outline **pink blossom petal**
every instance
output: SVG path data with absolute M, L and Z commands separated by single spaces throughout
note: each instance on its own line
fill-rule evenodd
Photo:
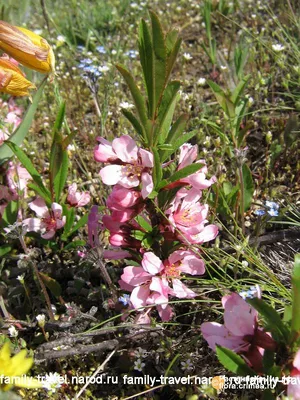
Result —
M 142 184 L 142 188 L 141 192 L 142 196 L 144 199 L 148 197 L 151 192 L 153 191 L 154 185 L 152 178 L 152 176 L 148 173 L 143 172 L 141 178 Z
M 296 368 L 300 371 L 300 350 L 298 350 L 294 358 L 293 365 Z
M 192 241 L 192 243 L 196 243 L 201 244 L 215 239 L 218 234 L 218 227 L 215 225 L 211 224 L 206 226 L 205 226 L 203 230 L 198 234 L 193 236 Z
M 56 232 L 56 230 L 49 230 L 49 231 L 41 235 L 41 237 L 45 239 L 49 239 L 53 238 Z
M 196 159 L 198 155 L 198 146 L 196 145 L 192 145 L 188 143 L 186 143 L 180 147 L 180 152 L 179 159 L 178 164 L 179 162 L 178 170 L 179 170 L 193 163 Z
M 257 311 L 252 307 L 236 293 L 232 293 L 229 298 L 228 297 L 225 304 L 224 319 L 224 324 L 226 327 L 232 334 L 240 336 L 249 335 L 253 335 L 256 323 L 257 315 Z
M 149 168 L 153 168 L 153 154 L 150 152 L 144 149 L 139 149 L 139 154 L 141 158 L 142 164 L 144 167 Z
M 25 225 L 27 227 L 27 231 L 31 232 L 29 231 L 39 232 L 41 228 L 41 219 L 37 218 L 28 218 L 22 221 L 23 225 Z
M 154 253 L 150 252 L 146 252 L 143 256 L 142 265 L 143 269 L 153 276 L 160 272 L 164 267 L 162 262 Z
M 97 162 L 111 162 L 117 160 L 118 158 L 114 151 L 110 142 L 103 138 L 99 137 L 97 139 L 100 143 L 99 145 L 95 146 L 94 151 L 94 157 Z
M 125 250 L 122 250 L 116 249 L 114 250 L 104 250 L 103 253 L 103 257 L 104 259 L 115 260 L 119 260 L 132 257 L 131 253 Z
M 128 135 L 124 135 L 119 138 L 114 139 L 112 143 L 112 147 L 119 159 L 124 162 L 129 163 L 135 163 L 137 160 L 138 148 L 135 141 L 129 136 Z
M 131 294 L 130 299 L 131 302 L 134 308 L 136 308 L 136 309 L 147 305 L 147 300 L 150 294 L 150 291 L 148 285 L 142 285 L 144 286 L 139 286 L 134 288 Z
M 136 286 L 141 285 L 145 283 L 151 279 L 151 275 L 143 270 L 141 267 L 129 266 L 124 268 L 123 273 L 121 276 L 121 280 L 122 280 L 126 283 L 132 286 Z
M 172 318 L 173 314 L 173 312 L 172 308 L 168 305 L 167 307 L 163 307 L 159 305 L 157 305 L 157 310 L 162 321 L 168 321 Z
M 193 298 L 197 296 L 197 294 L 193 291 L 191 290 L 178 279 L 173 279 L 172 282 L 173 289 L 174 295 L 178 298 Z
M 101 169 L 100 173 L 99 173 L 102 180 L 104 184 L 109 185 L 114 185 L 118 183 L 122 178 L 123 174 L 122 171 L 122 166 L 113 164 L 114 165 L 109 165 Z
M 38 217 L 44 218 L 49 216 L 49 211 L 43 198 L 38 197 L 40 198 L 37 198 L 32 202 L 28 204 L 29 208 L 35 212 Z
M 215 322 L 206 322 L 201 325 L 201 331 L 204 338 L 207 341 L 210 348 L 215 351 L 216 345 L 217 344 L 232 350 L 235 350 L 243 346 L 245 342 L 243 341 L 242 337 L 238 336 L 231 335 L 231 334 L 225 326 Z
M 288 398 L 294 400 L 300 400 L 300 373 L 299 375 L 295 375 L 290 378 L 294 381 L 292 381 L 288 384 L 287 393 Z
M 168 293 L 170 288 L 169 288 L 167 280 L 162 280 L 161 277 L 153 277 L 152 279 L 149 287 L 151 291 L 154 291 L 159 293 L 163 295 L 164 297 L 164 298 L 168 299 Z

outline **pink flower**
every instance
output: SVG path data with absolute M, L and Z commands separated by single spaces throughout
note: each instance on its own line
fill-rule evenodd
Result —
M 117 248 L 111 248 L 111 249 L 103 251 L 103 257 L 104 259 L 115 260 L 121 260 L 126 258 L 130 258 L 132 257 L 131 253 L 125 250 L 120 250 Z
M 224 308 L 224 325 L 214 322 L 206 322 L 201 325 L 201 331 L 210 348 L 215 351 L 217 345 L 228 348 L 238 353 L 243 353 L 245 360 L 256 370 L 261 372 L 262 366 L 262 356 L 264 349 L 275 350 L 276 344 L 269 334 L 262 331 L 258 326 L 257 318 L 259 313 L 252 307 L 235 292 L 222 298 L 222 304 Z
M 120 185 L 114 185 L 112 192 L 107 199 L 106 204 L 111 212 L 112 219 L 119 222 L 124 222 L 128 221 L 138 215 L 143 207 L 143 203 L 140 201 L 141 195 L 139 191 L 133 189 L 129 189 L 125 188 Z
M 112 216 L 108 215 L 104 215 L 102 220 L 104 227 L 110 231 L 109 241 L 112 246 L 119 247 L 128 247 L 136 249 L 141 247 L 141 242 L 132 237 L 131 234 L 133 229 L 137 230 L 141 230 L 141 228 L 135 221 L 125 222 L 124 223 L 114 220 Z
M 66 222 L 66 217 L 62 215 L 62 207 L 57 203 L 52 203 L 50 211 L 47 206 L 45 202 L 42 198 L 38 198 L 32 202 L 28 204 L 31 210 L 33 210 L 39 218 L 29 218 L 24 220 L 23 223 L 27 228 L 28 231 L 42 232 L 41 236 L 45 239 L 51 239 L 55 235 L 56 231 L 64 226 Z
M 166 189 L 167 189 L 179 186 L 189 185 L 196 189 L 201 190 L 209 188 L 212 184 L 216 182 L 216 178 L 214 175 L 211 179 L 206 179 L 206 175 L 208 171 L 205 160 L 196 160 L 198 156 L 198 146 L 186 143 L 180 147 L 179 161 L 178 159 L 179 164 L 177 170 L 180 170 L 190 165 L 195 161 L 203 165 L 197 172 L 185 178 L 183 178 L 167 186 Z
M 197 189 L 190 189 L 188 190 L 183 188 L 177 192 L 177 194 L 170 207 L 166 212 L 168 219 L 171 224 L 170 228 L 172 232 L 174 232 L 178 239 L 184 242 L 201 244 L 209 241 L 215 239 L 218 233 L 218 227 L 215 225 L 206 225 L 207 221 L 208 207 L 207 205 L 201 205 L 199 202 L 201 195 Z
M 172 253 L 164 263 L 152 252 L 148 252 L 144 253 L 141 267 L 130 266 L 125 268 L 121 280 L 121 287 L 132 292 L 130 299 L 133 306 L 137 308 L 152 304 L 156 306 L 160 316 L 165 321 L 169 320 L 172 315 L 172 309 L 168 305 L 168 299 L 169 295 L 179 298 L 193 298 L 197 294 L 191 290 L 181 282 L 180 277 L 181 273 L 186 273 L 194 275 L 199 275 L 205 272 L 204 262 L 196 256 L 190 251 L 179 250 Z
M 106 140 L 102 138 L 98 138 L 100 144 L 94 148 L 94 156 L 96 161 L 103 162 L 107 162 L 111 164 L 103 168 L 100 173 L 103 183 L 110 185 L 114 185 L 118 184 L 128 189 L 137 187 L 141 184 L 142 188 L 141 193 L 143 198 L 145 198 L 153 191 L 153 182 L 150 172 L 153 167 L 153 156 L 150 152 L 138 147 L 133 139 L 126 135 L 124 135 L 119 138 L 114 139 L 111 144 Z
M 3 143 L 3 142 L 9 138 L 9 136 L 8 132 L 6 128 L 2 128 L 4 129 L 0 129 L 0 147 Z
M 290 382 L 288 385 L 287 392 L 287 396 L 292 399 L 295 400 L 300 400 L 300 350 L 298 350 L 293 361 L 293 368 L 290 374 L 291 379 L 295 378 L 295 383 Z
M 78 184 L 74 183 L 69 186 L 67 200 L 70 205 L 76 207 L 82 207 L 89 203 L 91 198 L 89 192 L 77 192 L 77 185 Z
M 10 162 L 9 165 L 6 176 L 7 177 L 8 185 L 10 189 L 17 199 L 18 197 L 19 192 L 23 192 L 25 198 L 27 195 L 27 182 L 33 178 L 31 176 L 24 167 L 22 167 L 20 163 L 16 163 Z

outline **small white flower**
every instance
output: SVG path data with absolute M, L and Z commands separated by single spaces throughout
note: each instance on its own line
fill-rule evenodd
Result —
M 137 8 L 138 6 L 138 4 L 136 3 L 132 3 L 130 4 L 131 8 Z
M 65 42 L 66 38 L 62 35 L 58 35 L 57 38 L 58 41 L 61 42 Z
M 204 86 L 206 82 L 206 79 L 201 77 L 202 78 L 199 78 L 197 82 L 199 84 L 197 85 Z
M 98 67 L 99 72 L 103 73 L 109 71 L 109 67 L 105 65 Z
M 116 55 L 117 53 L 117 51 L 113 49 L 111 52 L 112 55 Z
M 56 390 L 62 386 L 62 379 L 61 375 L 56 372 L 54 373 L 51 372 L 45 376 L 45 378 L 43 381 L 43 387 L 48 390 L 55 394 Z
M 10 326 L 8 329 L 8 330 L 10 337 L 17 337 L 18 335 L 18 330 L 14 327 L 16 326 Z
M 120 104 L 120 108 L 129 109 L 133 108 L 134 106 L 134 105 L 125 101 L 126 102 L 121 102 Z
M 226 65 L 222 65 L 220 66 L 221 70 L 226 70 L 227 68 L 227 66 Z
M 186 371 L 191 370 L 194 368 L 194 367 L 191 360 L 190 359 L 186 359 L 188 360 L 181 362 L 181 366 L 182 370 Z
M 17 276 L 17 278 L 16 279 L 20 281 L 22 283 L 24 283 L 25 274 L 24 274 Z
M 38 320 L 38 324 L 40 327 L 44 327 L 45 323 L 45 315 L 43 314 L 39 314 L 36 318 L 37 322 Z
M 250 265 L 249 264 L 246 260 L 244 260 L 241 262 L 242 266 L 242 267 L 246 268 Z
M 279 52 L 283 51 L 285 47 L 283 45 L 279 44 L 273 44 L 272 47 L 273 50 L 277 52 Z
M 183 56 L 185 59 L 186 60 L 188 61 L 192 59 L 193 58 L 190 53 L 184 53 Z
M 140 359 L 137 359 L 134 363 L 134 370 L 140 371 L 141 372 L 145 366 L 145 363 L 142 362 L 142 359 L 138 358 Z
M 144 349 L 140 347 L 136 349 L 135 352 L 135 356 L 138 358 L 143 358 L 147 357 L 147 353 L 145 349 L 144 351 Z
M 75 145 L 74 144 L 70 144 L 67 146 L 67 150 L 71 151 L 75 151 Z
M 37 29 L 33 31 L 35 32 L 34 33 L 37 35 L 42 35 L 43 31 L 42 29 Z

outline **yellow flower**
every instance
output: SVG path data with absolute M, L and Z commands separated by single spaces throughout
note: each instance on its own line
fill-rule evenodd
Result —
M 13 386 L 23 387 L 28 388 L 42 388 L 42 383 L 36 379 L 30 377 L 22 376 L 29 371 L 33 364 L 33 359 L 26 357 L 27 353 L 26 350 L 22 350 L 11 358 L 10 343 L 6 342 L 3 346 L 0 351 L 0 387 L 3 391 L 7 391 Z
M 14 96 L 25 96 L 29 95 L 28 89 L 34 89 L 36 86 L 26 79 L 22 71 L 6 57 L 0 57 L 0 92 L 4 92 Z
M 4 21 L 0 21 L 0 48 L 16 60 L 25 66 L 40 72 L 43 73 L 47 73 L 54 72 L 55 68 L 55 58 L 51 47 L 45 39 L 34 33 L 24 28 L 13 26 Z

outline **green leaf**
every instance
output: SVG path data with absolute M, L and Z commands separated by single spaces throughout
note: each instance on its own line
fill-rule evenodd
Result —
M 164 92 L 161 104 L 160 103 L 158 118 L 158 126 L 156 130 L 156 134 L 154 140 L 154 145 L 158 141 L 159 144 L 164 144 L 169 133 L 170 128 L 173 117 L 176 104 L 179 98 L 178 92 L 180 87 L 180 81 L 171 81 L 168 85 Z
M 235 110 L 236 114 L 236 118 L 234 122 L 235 126 L 235 135 L 237 138 L 237 144 L 240 148 L 241 147 L 245 144 L 243 143 L 248 130 L 248 128 L 244 129 L 241 129 L 240 126 L 245 115 L 245 111 L 248 104 L 248 100 L 246 99 L 242 101 L 241 101 L 239 105 L 237 106 Z
M 66 217 L 66 223 L 65 223 L 63 236 L 66 236 L 71 229 L 74 223 L 75 219 L 75 208 L 73 207 L 69 207 L 65 204 L 63 204 L 63 215 L 67 216 Z
M 274 352 L 267 349 L 264 350 L 263 359 L 263 370 L 266 375 L 271 375 L 271 369 L 273 368 L 274 362 Z
M 140 120 L 141 124 L 145 126 L 147 119 L 147 114 L 145 102 L 143 97 L 132 76 L 128 70 L 123 66 L 121 64 L 117 64 L 116 67 L 121 74 L 125 80 L 128 86 L 132 96 L 135 105 L 137 110 L 138 116 Z
M 10 252 L 12 250 L 12 246 L 8 245 L 9 244 L 5 244 L 1 246 L 0 247 L 0 257 L 2 257 L 6 254 Z
M 300 332 L 300 254 L 296 254 L 295 257 L 295 261 L 293 270 L 292 275 L 292 316 L 291 333 L 291 337 L 297 337 Z
M 254 371 L 247 365 L 243 358 L 231 350 L 221 346 L 216 345 L 216 352 L 218 359 L 223 366 L 228 370 L 238 375 L 239 376 L 248 376 L 246 375 L 252 376 L 256 375 Z
M 63 249 L 64 251 L 72 249 L 75 249 L 81 246 L 83 246 L 87 243 L 83 240 L 76 240 L 74 241 L 73 241 L 67 244 Z
M 247 299 L 247 302 L 258 311 L 258 312 L 264 319 L 268 325 L 268 329 L 270 329 L 273 336 L 278 336 L 285 343 L 287 343 L 289 332 L 287 328 L 282 321 L 277 311 L 261 299 L 257 298 Z
M 153 50 L 152 41 L 149 29 L 144 19 L 142 19 L 139 29 L 139 51 L 140 59 L 143 71 L 144 78 L 148 97 L 149 115 L 150 118 L 153 119 L 155 112 L 155 96 L 154 73 L 154 54 Z
M 32 102 L 28 108 L 22 122 L 13 134 L 10 136 L 9 141 L 10 142 L 20 146 L 27 134 L 30 128 L 41 97 L 48 78 L 45 78 L 39 87 L 33 98 Z M 11 149 L 8 145 L 4 143 L 0 148 L 0 165 L 6 161 L 13 155 L 13 151 Z
M 242 79 L 234 90 L 230 98 L 235 107 L 236 106 L 237 106 L 239 100 L 242 95 L 244 90 L 248 83 L 251 75 L 249 74 Z
M 17 201 L 10 201 L 6 207 L 2 216 L 2 218 L 0 222 L 0 225 L 1 227 L 14 224 L 16 222 L 18 214 L 19 205 Z
M 153 178 L 153 182 L 156 190 L 157 186 L 161 183 L 163 173 L 162 170 L 161 161 L 158 152 L 156 148 L 152 148 L 151 150 L 153 154 L 154 158 Z
M 148 144 L 147 141 L 146 134 L 144 129 L 136 117 L 131 112 L 126 109 L 122 109 L 122 111 L 123 115 L 127 118 L 134 128 L 140 137 L 144 139 L 146 142 L 146 144 Z
M 250 169 L 245 163 L 242 167 L 242 171 L 244 186 L 244 211 L 246 211 L 249 209 L 252 202 L 253 194 L 255 189 Z
M 64 188 L 67 179 L 68 169 L 68 157 L 67 150 L 64 146 L 63 141 L 63 137 L 60 131 L 61 130 L 65 115 L 65 104 L 63 101 L 60 106 L 59 110 L 54 127 L 53 139 L 50 156 L 50 182 L 52 197 L 53 201 L 59 202 L 61 194 Z
M 39 272 L 39 275 L 46 286 L 52 293 L 55 297 L 60 297 L 62 293 L 62 289 L 60 285 L 56 280 L 41 272 Z
M 159 190 L 171 183 L 175 182 L 179 180 L 187 177 L 201 169 L 204 165 L 201 163 L 195 163 L 190 165 L 189 165 L 175 172 L 172 176 L 167 179 L 167 184 L 166 184 L 163 182 L 162 181 L 160 185 L 158 185 Z
M 140 215 L 138 215 L 135 219 L 138 224 L 147 232 L 151 232 L 152 230 L 152 226 Z
M 225 93 L 221 88 L 221 87 L 214 82 L 209 80 L 207 81 L 213 92 L 219 104 L 222 108 L 225 113 L 230 119 L 234 119 L 235 117 L 235 108 L 233 103 L 231 100 Z
M 171 155 L 185 143 L 186 143 L 198 133 L 198 130 L 194 130 L 194 131 L 189 132 L 181 135 L 176 141 L 172 143 L 173 149 L 169 151 L 165 151 L 161 159 L 162 162 L 165 162 L 167 158 Z
M 46 203 L 51 204 L 51 197 L 50 193 L 43 184 L 42 179 L 40 175 L 30 160 L 21 148 L 16 145 L 15 143 L 8 141 L 4 142 L 6 143 L 16 156 L 25 169 L 26 169 L 31 176 L 38 187 L 41 195 L 45 199 Z
M 72 230 L 67 233 L 66 237 L 68 237 L 72 235 L 78 230 L 82 227 L 86 225 L 88 221 L 88 213 L 83 216 L 82 216 L 75 226 L 74 226 Z M 63 236 L 65 236 L 64 234 Z
M 166 39 L 167 56 L 166 71 L 166 82 L 167 82 L 170 76 L 172 71 L 179 52 L 182 41 L 182 39 L 178 37 L 178 33 L 176 30 L 172 30 L 167 34 Z
M 177 139 L 181 137 L 185 128 L 186 124 L 188 120 L 188 115 L 186 114 L 182 114 L 176 121 L 172 126 L 172 127 L 168 135 L 167 141 L 166 142 L 173 145 L 174 141 L 175 143 Z
M 155 102 L 154 109 L 156 110 L 158 104 L 159 104 L 166 82 L 166 50 L 164 36 L 160 22 L 157 16 L 154 12 L 150 10 L 149 12 L 151 20 L 152 30 L 152 43 L 154 54 L 154 86 L 155 96 L 154 98 Z

